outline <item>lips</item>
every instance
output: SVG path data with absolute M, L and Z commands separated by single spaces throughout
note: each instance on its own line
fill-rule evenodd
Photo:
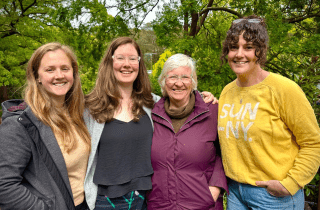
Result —
M 248 61 L 232 61 L 236 64 L 244 64 L 248 63 Z
M 132 71 L 120 71 L 120 73 L 125 74 L 130 74 L 134 72 Z
M 65 85 L 66 84 L 68 83 L 66 82 L 62 82 L 64 83 L 53 83 L 54 86 L 60 86 L 60 87 Z
M 180 90 L 182 89 L 171 89 L 176 92 L 181 92 L 186 91 L 184 89 Z

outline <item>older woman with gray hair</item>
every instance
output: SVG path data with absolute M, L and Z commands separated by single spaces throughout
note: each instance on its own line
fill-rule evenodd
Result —
M 197 89 L 197 80 L 195 64 L 194 60 L 188 56 L 181 54 L 175 54 L 166 61 L 159 79 L 159 83 L 164 97 L 160 101 L 156 103 L 152 111 L 152 117 L 154 124 L 154 129 L 151 152 L 151 159 L 154 173 L 152 177 L 152 189 L 148 194 L 147 199 L 148 209 L 185 209 L 202 210 L 223 209 L 223 204 L 222 197 L 223 191 L 227 190 L 227 183 L 221 160 L 217 129 L 218 104 L 208 104 L 204 103 Z

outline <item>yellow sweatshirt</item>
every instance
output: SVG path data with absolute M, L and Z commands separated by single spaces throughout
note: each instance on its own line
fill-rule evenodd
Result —
M 313 110 L 305 95 L 299 86 L 291 80 L 277 74 L 271 73 L 263 81 L 258 84 L 248 87 L 238 87 L 234 81 L 227 85 L 222 92 L 219 101 L 219 114 L 218 127 L 224 167 L 226 175 L 230 178 L 238 182 L 254 185 L 256 181 L 279 180 L 282 185 L 293 195 L 301 188 L 312 180 L 318 169 L 320 162 L 320 130 Z

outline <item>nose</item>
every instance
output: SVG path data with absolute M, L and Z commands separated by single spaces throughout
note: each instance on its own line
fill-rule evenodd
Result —
M 236 57 L 243 57 L 243 50 L 245 50 L 241 47 L 239 47 L 236 54 Z
M 184 83 L 182 82 L 182 78 L 178 77 L 176 82 L 175 83 L 176 86 L 183 86 Z
M 55 73 L 55 78 L 57 79 L 64 78 L 64 74 L 61 69 L 57 69 Z
M 124 61 L 123 65 L 126 66 L 130 66 L 129 59 L 130 58 L 125 58 Z

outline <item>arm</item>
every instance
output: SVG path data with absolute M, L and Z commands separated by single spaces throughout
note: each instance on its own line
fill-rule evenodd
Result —
M 0 198 L 0 206 L 6 209 L 37 209 L 42 210 L 49 209 L 45 202 L 38 197 L 33 194 L 21 183 L 23 179 L 23 174 L 27 167 L 31 158 L 31 149 L 27 134 L 22 127 L 17 121 L 17 119 L 12 117 L 12 119 L 6 119 L 0 126 Z
M 216 201 L 220 193 L 225 191 L 228 192 L 227 181 L 225 173 L 223 167 L 222 160 L 220 156 L 221 155 L 216 154 L 216 157 L 213 166 L 213 172 L 211 177 L 209 181 L 209 188 L 214 199 Z M 224 191 L 222 190 L 223 188 L 224 190 Z
M 298 190 L 302 188 L 312 180 L 318 169 L 320 164 L 320 133 L 317 121 L 312 108 L 301 88 L 295 84 L 290 86 L 286 90 L 279 93 L 280 115 L 283 122 L 287 125 L 289 130 L 292 131 L 293 139 L 297 144 L 299 151 L 295 158 L 293 167 L 287 172 L 287 176 L 282 180 L 272 180 L 265 182 L 257 182 L 257 185 L 265 186 L 270 193 L 277 196 L 285 196 L 289 194 L 294 195 Z
M 300 148 L 298 154 L 295 159 L 295 163 L 292 168 L 288 172 L 286 178 L 280 181 L 280 182 L 292 195 L 296 193 L 299 189 L 303 187 L 311 181 L 315 175 L 318 170 L 320 163 L 320 132 L 318 124 L 313 110 L 303 91 L 299 88 L 297 91 L 293 90 L 295 94 L 289 93 L 286 100 L 291 100 L 291 102 L 287 101 L 288 108 L 284 107 L 284 115 L 283 119 L 293 133 L 296 141 Z
M 213 115 L 213 127 L 216 130 L 212 130 L 216 133 L 216 138 L 214 142 L 213 143 L 216 150 L 214 163 L 212 164 L 213 170 L 212 176 L 211 177 L 209 181 L 209 188 L 215 202 L 218 199 L 219 195 L 225 191 L 228 192 L 227 181 L 222 162 L 221 153 L 218 135 L 217 130 L 218 107 L 218 105 L 217 104 L 215 105 L 210 105 L 210 109 Z

